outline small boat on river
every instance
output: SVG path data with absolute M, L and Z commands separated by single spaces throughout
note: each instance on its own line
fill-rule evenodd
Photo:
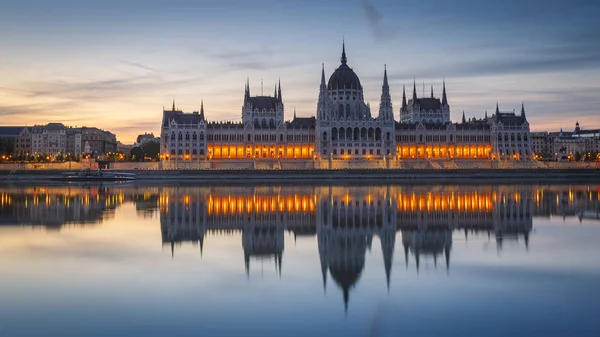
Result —
M 71 181 L 125 181 L 136 180 L 136 173 L 129 173 L 114 171 L 93 170 L 85 169 L 78 172 L 64 172 L 62 177 L 55 178 L 52 180 Z

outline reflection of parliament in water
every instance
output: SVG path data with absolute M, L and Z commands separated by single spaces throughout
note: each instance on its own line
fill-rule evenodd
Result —
M 114 217 L 114 210 L 124 202 L 124 196 L 122 190 L 117 194 L 109 189 L 96 187 L 88 188 L 76 187 L 45 186 L 43 187 L 5 188 L 0 190 L 0 225 L 43 226 L 47 228 L 59 229 L 65 225 L 81 225 L 98 224 L 109 218 Z
M 288 231 L 297 236 L 304 235 L 317 236 L 324 288 L 327 282 L 327 271 L 343 291 L 344 301 L 347 307 L 350 290 L 358 281 L 364 268 L 366 252 L 371 248 L 373 237 L 378 235 L 383 255 L 386 281 L 389 287 L 397 230 L 401 232 L 407 268 L 410 254 L 418 270 L 422 259 L 432 260 L 437 267 L 437 258 L 443 258 L 449 269 L 453 230 L 463 230 L 467 236 L 469 232 L 482 232 L 495 236 L 498 248 L 501 248 L 503 240 L 523 237 L 526 245 L 532 226 L 534 187 L 470 187 L 466 186 L 422 187 L 333 187 L 247 187 L 207 188 L 163 187 L 159 197 L 161 227 L 163 244 L 170 244 L 173 251 L 176 243 L 187 241 L 198 242 L 201 251 L 206 233 L 217 234 L 241 232 L 246 272 L 250 273 L 250 261 L 256 259 L 274 259 L 280 274 L 284 247 L 284 232 Z

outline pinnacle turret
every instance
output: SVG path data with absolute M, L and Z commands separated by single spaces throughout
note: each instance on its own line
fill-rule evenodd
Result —
M 415 104 L 417 99 L 417 98 L 416 81 L 416 79 L 413 83 L 413 95 L 412 100 L 413 98 L 413 104 Z
M 447 105 L 448 105 L 446 90 L 445 85 L 445 79 L 443 82 L 443 86 L 442 101 L 442 105 L 446 106 Z
M 282 96 L 281 86 L 281 82 L 279 78 L 278 85 L 278 93 L 277 97 L 278 97 L 280 103 L 283 103 Z
M 405 110 L 407 107 L 407 103 L 405 90 L 405 86 L 403 84 L 403 91 L 402 104 L 402 108 L 400 109 Z
M 322 90 L 326 88 L 325 76 L 324 67 L 324 63 L 322 63 L 322 70 L 321 79 L 321 83 L 320 87 Z
M 387 75 L 387 68 L 384 64 L 384 77 L 383 81 L 379 115 L 381 119 L 388 121 L 393 119 L 393 112 L 390 92 Z
M 202 99 L 201 103 L 200 116 L 201 120 L 205 120 L 204 110 L 203 101 Z

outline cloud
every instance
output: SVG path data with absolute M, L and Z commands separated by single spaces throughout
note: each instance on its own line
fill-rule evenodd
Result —
M 376 40 L 385 40 L 395 36 L 397 30 L 390 27 L 386 25 L 382 22 L 383 16 L 379 10 L 371 3 L 365 0 L 366 1 L 361 1 L 360 6 L 362 10 L 364 16 L 371 29 L 374 36 Z
M 159 71 L 154 68 L 150 67 L 140 63 L 132 62 L 121 60 L 120 62 L 124 64 L 146 70 L 153 72 L 157 72 Z
M 65 102 L 59 103 L 49 103 L 45 104 L 39 103 L 34 104 L 12 105 L 0 105 L 0 116 L 7 117 L 15 117 L 32 116 L 44 118 L 59 118 L 62 120 L 69 121 L 69 119 L 65 119 L 61 111 L 65 111 L 74 107 L 72 103 Z
M 185 86 L 201 81 L 202 77 L 199 76 L 195 77 L 191 76 L 168 79 L 164 76 L 153 74 L 144 75 L 117 77 L 111 79 L 101 80 L 79 81 L 52 81 L 36 82 L 26 84 L 30 91 L 29 98 L 49 97 L 63 99 L 89 101 L 105 101 L 111 99 L 115 99 L 135 96 L 141 92 L 149 93 L 159 91 L 172 91 Z

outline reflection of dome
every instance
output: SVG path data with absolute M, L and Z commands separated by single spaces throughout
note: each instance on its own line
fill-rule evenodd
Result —
M 347 65 L 347 60 L 345 52 L 345 47 L 344 45 L 341 60 L 341 64 L 334 72 L 329 79 L 328 84 L 328 90 L 345 89 L 352 89 L 363 90 L 359 79 L 355 72 Z
M 349 290 L 359 281 L 362 271 L 364 267 L 364 263 L 359 264 L 352 264 L 344 266 L 330 266 L 329 270 L 332 277 L 335 282 L 341 287 L 343 291 L 344 303 L 345 310 L 347 311 L 349 298 Z
M 362 265 L 351 265 L 347 266 L 330 266 L 330 273 L 334 281 L 343 289 L 349 289 L 357 283 L 360 278 L 362 271 Z

